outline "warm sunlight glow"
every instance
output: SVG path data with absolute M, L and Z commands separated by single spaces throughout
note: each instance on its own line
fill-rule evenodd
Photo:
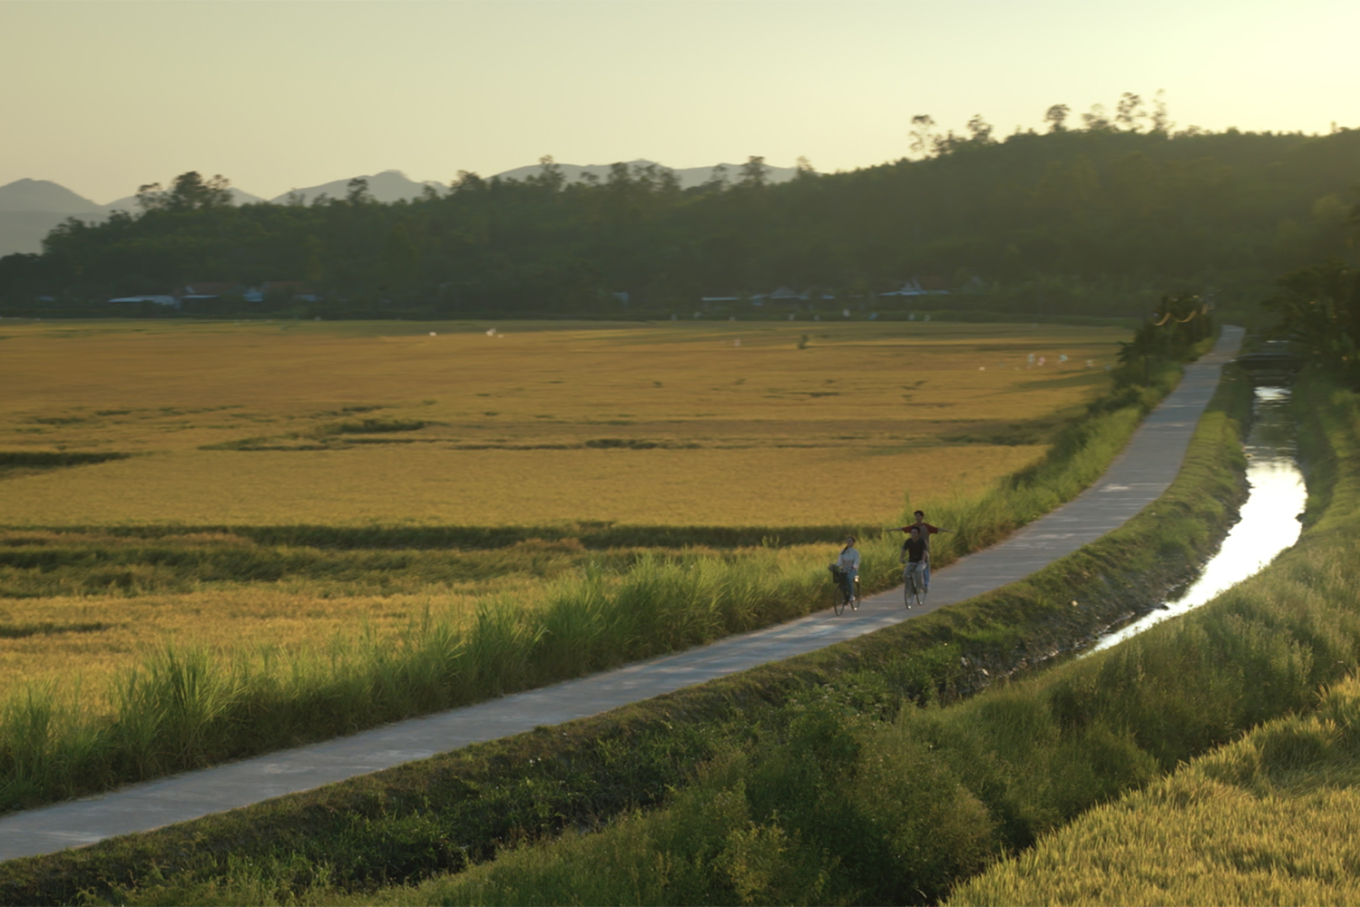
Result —
M 6 135 L 0 186 L 24 178 L 52 180 L 101 205 L 129 195 L 140 185 L 192 170 L 226 174 L 238 188 L 269 199 L 295 188 L 391 169 L 446 184 L 462 169 L 488 175 L 531 164 L 546 153 L 576 165 L 648 158 L 674 168 L 705 167 L 763 154 L 769 163 L 790 168 L 801 154 L 823 173 L 871 165 L 907 155 L 910 118 L 923 112 L 956 131 L 979 112 L 1004 136 L 1016 128 L 1041 128 L 1044 110 L 1061 102 L 1080 112 L 1131 91 L 1149 98 L 1162 88 L 1179 126 L 1317 132 L 1360 123 L 1353 68 L 1360 5 L 1329 0 L 1158 2 L 782 2 L 555 2 L 145 3 L 141 2 L 0 3 L 0 101 Z

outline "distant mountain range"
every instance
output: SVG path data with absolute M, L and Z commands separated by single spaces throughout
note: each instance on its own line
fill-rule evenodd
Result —
M 115 210 L 137 212 L 136 196 L 128 196 L 103 205 L 91 201 L 54 182 L 25 178 L 0 187 L 0 255 L 41 252 L 41 240 L 49 231 L 70 216 L 92 221 L 102 220 Z M 364 177 L 371 195 L 376 201 L 386 203 L 421 197 L 427 190 L 446 191 L 447 184 L 434 181 L 413 181 L 400 171 L 390 170 Z M 346 197 L 350 179 L 342 179 L 315 186 L 294 190 L 267 201 L 286 204 L 292 195 L 309 204 L 323 194 L 336 199 Z M 591 174 L 602 182 L 607 180 L 611 165 L 559 164 L 560 169 L 567 182 L 579 181 L 584 174 Z M 682 168 L 674 171 L 683 189 L 697 186 L 712 179 L 716 167 Z M 541 165 L 531 165 L 494 174 L 503 179 L 521 180 L 541 172 Z M 780 184 L 796 176 L 796 168 L 767 167 L 767 181 Z M 260 203 L 267 200 L 232 187 L 231 191 L 236 204 Z M 741 164 L 721 164 L 729 180 L 735 182 L 740 176 Z M 629 161 L 629 167 L 648 167 L 650 160 Z

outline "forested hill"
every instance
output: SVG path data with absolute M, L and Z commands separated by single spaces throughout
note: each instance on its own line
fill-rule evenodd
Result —
M 46 238 L 44 254 L 0 258 L 0 303 L 11 312 L 133 294 L 164 294 L 195 281 L 262 287 L 267 281 L 301 281 L 317 300 L 294 307 L 302 314 L 474 315 L 612 315 L 694 311 L 704 296 L 743 297 L 784 287 L 842 301 L 892 289 L 913 278 L 952 294 L 933 298 L 929 307 L 1101 315 L 1141 313 L 1158 293 L 1189 290 L 1243 298 L 1265 292 L 1275 274 L 1319 259 L 1346 255 L 1347 226 L 1360 184 L 1360 129 L 1326 135 L 1138 132 L 1105 128 L 1017 134 L 996 142 L 985 128 L 964 139 L 935 139 L 928 157 L 826 176 L 804 169 L 792 183 L 767 185 L 758 157 L 725 180 L 684 191 L 664 168 L 616 165 L 606 181 L 568 183 L 548 158 L 539 174 L 519 182 L 464 175 L 449 189 L 412 202 L 376 204 L 357 180 L 346 197 L 303 204 L 228 204 L 224 184 L 185 173 L 167 190 L 142 192 L 143 212 L 92 226 L 71 219 Z

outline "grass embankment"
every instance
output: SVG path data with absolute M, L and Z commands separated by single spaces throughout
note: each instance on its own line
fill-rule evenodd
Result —
M 1295 402 L 1310 467 L 1309 529 L 1296 547 L 1281 555 L 1268 570 L 1228 592 L 1190 621 L 1162 630 L 1164 647 L 1184 650 L 1230 632 L 1257 635 L 1259 649 L 1273 648 L 1276 671 L 1258 676 L 1259 660 L 1234 660 L 1231 670 L 1261 687 L 1256 696 L 1282 700 L 1282 710 L 1299 713 L 1266 724 L 1242 740 L 1200 758 L 1161 783 L 1095 811 L 1040 841 L 1033 850 L 1001 863 L 957 891 L 949 903 L 1196 904 L 1260 903 L 1307 904 L 1356 902 L 1357 787 L 1360 783 L 1360 681 L 1353 674 L 1325 691 L 1318 686 L 1355 669 L 1360 625 L 1354 591 L 1360 583 L 1360 396 L 1313 379 L 1296 387 Z M 1269 687 L 1284 680 L 1293 695 Z
M 118 681 L 104 702 L 88 705 L 53 686 L 31 686 L 8 701 L 0 728 L 0 807 L 29 805 L 313 740 L 575 676 L 798 616 L 828 605 L 831 590 L 825 574 L 826 557 L 812 558 L 772 548 L 755 548 L 722 557 L 641 555 L 616 572 L 600 565 L 550 581 L 539 595 L 480 598 L 469 612 L 414 622 L 398 641 L 368 636 L 294 656 L 271 649 L 220 659 L 198 646 L 169 647 Z M 984 545 L 1078 492 L 1104 469 L 1149 407 L 1170 387 L 1173 374 L 1157 390 L 1129 390 L 1070 427 L 1055 445 L 1049 461 L 978 500 L 939 510 L 941 519 L 971 521 L 938 550 L 944 563 L 962 547 Z M 897 578 L 896 540 L 886 535 L 862 544 L 864 589 L 890 588 Z M 153 560 L 170 561 L 164 549 L 152 546 Z
M 352 782 L 178 827 L 44 858 L 10 862 L 0 874 L 0 892 L 6 902 L 59 903 L 84 892 L 118 900 L 181 902 L 267 902 L 295 897 L 320 901 L 359 891 L 363 899 L 424 896 L 408 889 L 385 894 L 380 886 L 464 868 L 509 842 L 601 823 L 661 801 L 694 779 L 695 765 L 707 764 L 699 786 L 678 795 L 677 806 L 648 818 L 624 819 L 618 828 L 653 828 L 692 807 L 706 817 L 689 853 L 671 855 L 692 882 L 704 875 L 713 901 L 784 899 L 779 891 L 759 885 L 759 861 L 770 862 L 770 885 L 782 882 L 779 860 L 805 857 L 791 842 L 815 849 L 814 873 L 826 871 L 830 849 L 873 840 L 855 821 L 871 784 L 851 789 L 859 778 L 898 776 L 885 735 L 902 731 L 874 729 L 908 703 L 958 699 L 1000 674 L 1040 662 L 1134 610 L 1184 578 L 1225 529 L 1239 488 L 1236 420 L 1247 403 L 1245 388 L 1229 383 L 1199 428 L 1182 476 L 1156 506 L 1159 517 L 1140 516 L 1114 535 L 1005 590 L 840 646 L 587 720 L 476 747 Z M 907 900 L 915 890 L 937 893 L 989 846 L 975 841 L 951 858 L 929 840 L 903 838 L 944 861 L 936 868 L 909 861 L 887 883 L 898 885 L 904 871 L 915 881 L 885 897 L 856 878 L 847 885 L 832 868 L 823 887 L 806 888 L 803 898 L 852 899 L 847 890 L 863 890 L 865 900 Z M 1010 789 L 1008 768 L 991 759 L 993 773 L 979 809 L 965 805 L 959 816 L 1010 815 L 1007 827 L 1027 840 L 1054 818 Z M 909 750 L 921 770 L 885 787 L 880 816 L 920 780 L 922 796 L 948 797 L 965 788 L 949 778 L 948 760 L 915 743 Z M 1118 785 L 1100 779 L 1071 785 L 1074 799 L 1108 796 Z M 701 791 L 733 779 L 716 810 L 703 804 Z M 941 837 L 953 845 L 977 836 L 961 825 L 959 835 Z M 936 721 L 951 711 L 924 713 L 907 721 Z M 547 895 L 520 894 L 519 902 L 544 901 Z M 798 827 L 804 820 L 816 826 L 815 835 Z M 675 886 L 662 899 L 681 899 Z M 606 876 L 609 860 L 595 855 Z M 843 865 L 868 866 L 858 857 Z
M 1356 872 L 1360 838 L 1360 678 L 1353 676 L 1326 690 L 1316 710 L 1268 722 L 1242 739 L 1199 758 L 1167 778 L 1112 803 L 1098 807 L 1053 834 L 1044 836 L 1033 848 L 967 882 L 946 902 L 951 905 L 1036 904 L 1106 905 L 1360 904 L 1360 876 Z

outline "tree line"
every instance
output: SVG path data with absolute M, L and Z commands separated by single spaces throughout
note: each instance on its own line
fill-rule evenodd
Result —
M 1353 261 L 1332 259 L 1287 273 L 1278 280 L 1278 292 L 1264 303 L 1277 320 L 1273 332 L 1278 337 L 1292 341 L 1305 363 L 1324 370 L 1350 388 L 1360 392 L 1360 270 Z M 1360 207 L 1357 207 L 1357 232 L 1360 232 Z
M 1018 131 L 1001 139 L 979 115 L 961 135 L 940 131 L 930 116 L 913 117 L 909 157 L 847 173 L 819 174 L 803 160 L 793 181 L 770 185 L 762 157 L 686 190 L 666 167 L 614 164 L 606 178 L 568 181 L 550 157 L 530 179 L 512 180 L 461 172 L 446 190 L 429 189 L 422 198 L 389 204 L 375 203 L 362 180 L 352 181 L 345 197 L 232 206 L 225 178 L 183 173 L 168 186 L 141 186 L 137 212 L 117 213 L 101 224 L 69 219 L 46 237 L 42 254 L 0 257 L 0 309 L 31 314 L 206 281 L 258 286 L 267 281 L 303 281 L 318 298 L 303 305 L 274 298 L 262 308 L 332 316 L 642 316 L 698 310 L 702 297 L 744 298 L 785 286 L 807 296 L 801 306 L 913 307 L 1049 314 L 1146 315 L 1164 294 L 1201 294 L 1210 304 L 1260 298 L 1276 273 L 1349 254 L 1347 226 L 1360 173 L 1360 129 L 1321 135 L 1173 130 L 1161 104 L 1149 111 L 1136 95 L 1126 94 L 1108 116 L 1098 105 L 1076 125 L 1065 104 L 1047 109 L 1045 132 Z M 874 298 L 914 278 L 951 294 L 928 301 Z

